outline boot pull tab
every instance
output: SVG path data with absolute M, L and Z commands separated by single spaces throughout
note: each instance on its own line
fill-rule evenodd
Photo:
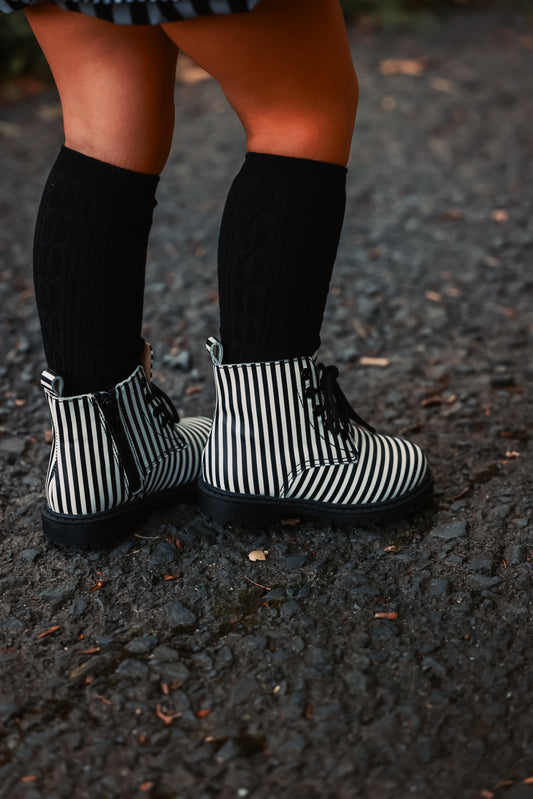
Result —
M 215 365 L 222 365 L 223 361 L 223 347 L 221 343 L 214 337 L 209 337 L 206 343 L 206 348 L 209 353 L 211 357 L 212 363 Z
M 51 370 L 45 369 L 41 375 L 41 385 L 46 389 L 53 392 L 58 397 L 62 397 L 64 389 L 64 382 L 63 378 Z

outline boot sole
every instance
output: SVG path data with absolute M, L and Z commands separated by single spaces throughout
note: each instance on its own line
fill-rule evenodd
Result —
M 210 486 L 200 478 L 198 482 L 199 504 L 201 511 L 210 519 L 219 524 L 256 529 L 279 523 L 281 519 L 293 516 L 306 516 L 319 520 L 322 524 L 349 525 L 357 524 L 366 525 L 391 520 L 419 508 L 431 497 L 433 488 L 433 478 L 429 472 L 423 483 L 413 491 L 399 498 L 379 503 L 355 506 L 304 500 L 283 499 L 272 497 L 250 495 L 227 492 Z
M 138 524 L 140 514 L 151 510 L 156 505 L 177 498 L 193 497 L 196 481 L 141 499 L 113 509 L 94 514 L 72 515 L 54 512 L 46 505 L 41 509 L 43 534 L 57 546 L 86 550 L 93 548 L 107 548 L 114 545 L 121 539 L 126 537 L 133 532 L 133 526 Z

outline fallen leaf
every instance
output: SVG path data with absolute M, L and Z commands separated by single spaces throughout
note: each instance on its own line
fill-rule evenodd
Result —
M 425 71 L 425 63 L 420 59 L 384 59 L 380 65 L 380 70 L 383 75 L 394 75 L 398 74 L 414 76 L 419 76 Z
M 25 783 L 29 783 L 37 781 L 38 777 L 33 775 L 29 775 L 24 777 L 23 778 L 22 776 L 21 781 Z
M 461 498 L 467 494 L 470 490 L 470 486 L 468 486 L 463 489 L 456 495 L 452 498 L 454 502 L 455 501 Z
M 365 366 L 387 367 L 390 363 L 389 359 L 384 357 L 380 357 L 362 356 L 359 361 L 360 365 Z
M 180 717 L 182 713 L 177 713 L 174 711 L 170 711 L 166 713 L 162 710 L 160 705 L 158 704 L 156 708 L 156 714 L 159 719 L 163 721 L 166 725 L 170 725 L 175 719 Z
M 461 209 L 451 207 L 445 210 L 441 215 L 441 219 L 446 220 L 453 221 L 463 218 L 463 213 Z
M 173 575 L 164 575 L 164 580 L 167 581 L 172 581 L 181 578 L 182 575 L 183 574 L 178 572 L 177 574 Z
M 494 793 L 487 790 L 483 790 L 480 792 L 480 796 L 484 797 L 484 799 L 494 799 L 492 798 L 496 795 Z
M 437 395 L 435 395 L 422 399 L 420 402 L 421 407 L 431 407 L 442 404 L 444 402 L 443 398 Z
M 312 717 L 312 709 L 311 705 L 307 705 L 306 709 L 305 710 L 305 718 L 307 719 L 311 719 Z
M 426 290 L 425 295 L 427 299 L 433 302 L 441 302 L 442 298 L 440 293 L 433 291 L 427 291 Z
M 249 552 L 248 557 L 250 561 L 266 561 L 266 554 L 264 551 L 260 550 L 254 550 L 254 551 Z
M 533 784 L 533 777 L 527 777 L 529 778 L 525 778 L 523 781 L 524 784 Z
M 436 91 L 452 94 L 456 87 L 455 84 L 451 81 L 447 79 L 436 77 L 430 81 L 430 86 Z
M 508 212 L 503 209 L 494 209 L 491 214 L 491 218 L 498 223 L 502 224 L 507 222 L 509 217 Z
M 245 576 L 246 581 L 247 580 L 258 587 L 260 587 L 268 591 L 272 590 L 271 588 L 260 584 L 250 579 L 249 577 Z
M 78 654 L 93 654 L 101 651 L 99 646 L 95 646 L 90 648 L 89 649 L 80 651 Z
M 379 619 L 383 619 L 394 620 L 398 619 L 398 613 L 396 612 L 375 612 L 374 614 L 374 618 Z
M 295 526 L 299 524 L 300 522 L 300 518 L 286 518 L 288 519 L 284 519 L 280 520 L 280 524 L 283 526 Z
M 200 718 L 204 718 L 208 716 L 211 712 L 211 710 L 209 709 L 200 709 L 196 714 L 197 717 Z
M 515 451 L 508 451 L 505 453 L 506 457 L 511 459 L 514 458 L 518 458 L 520 457 L 520 453 Z
M 203 384 L 195 384 L 197 385 L 192 385 L 188 387 L 185 391 L 185 394 L 188 396 L 200 393 L 202 392 L 204 387 Z
M 91 587 L 90 591 L 93 592 L 100 589 L 101 588 L 103 584 L 103 580 L 100 579 L 93 587 Z
M 403 428 L 398 431 L 398 435 L 400 436 L 404 436 L 409 433 L 418 432 L 422 429 L 422 424 L 418 423 Z
M 148 781 L 139 786 L 139 790 L 142 792 L 146 792 L 150 790 L 154 785 L 154 783 Z
M 107 705 L 112 706 L 113 702 L 100 695 L 99 695 L 94 694 L 92 698 L 96 700 L 97 700 L 101 701 Z
M 59 630 L 60 629 L 59 625 L 55 625 L 44 632 L 38 635 L 38 639 L 40 639 L 53 633 Z

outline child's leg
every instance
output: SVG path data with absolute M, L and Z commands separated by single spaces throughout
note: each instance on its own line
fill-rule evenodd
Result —
M 160 29 L 121 27 L 43 4 L 27 13 L 48 60 L 60 91 L 67 141 L 52 169 L 41 201 L 35 239 L 35 271 L 36 293 L 48 366 L 41 379 L 48 400 L 55 434 L 46 484 L 43 530 L 54 542 L 82 547 L 106 545 L 131 528 L 141 506 L 195 486 L 210 421 L 202 418 L 180 420 L 169 399 L 148 380 L 146 360 L 142 369 L 141 330 L 145 258 L 157 182 L 169 150 L 174 122 L 173 93 L 177 50 Z
M 217 79 L 245 127 L 249 151 L 304 158 L 346 165 L 351 142 L 358 95 L 357 82 L 349 48 L 344 20 L 337 0 L 264 0 L 249 14 L 202 18 L 162 26 L 174 42 Z
M 146 248 L 152 218 L 158 174 L 164 164 L 170 147 L 174 120 L 173 91 L 177 49 L 159 29 L 122 27 L 43 4 L 28 11 L 28 18 L 50 64 L 62 101 L 66 142 L 50 174 L 41 203 L 36 228 L 34 262 L 36 297 L 42 326 L 44 347 L 49 367 L 65 378 L 66 393 L 75 394 L 107 388 L 128 377 L 139 362 Z
M 247 131 L 249 153 L 230 191 L 222 223 L 219 257 L 222 351 L 218 343 L 210 342 L 218 399 L 212 431 L 204 453 L 200 493 L 203 508 L 218 521 L 242 525 L 267 523 L 289 515 L 312 514 L 327 522 L 377 521 L 415 507 L 431 491 L 431 477 L 420 449 L 400 439 L 377 434 L 353 413 L 337 384 L 335 367 L 318 366 L 311 357 L 319 342 L 319 332 L 344 212 L 345 173 L 357 100 L 357 87 L 338 0 L 264 0 L 249 15 L 213 20 L 200 20 L 164 26 L 173 40 L 218 79 Z
M 345 165 L 348 158 L 357 103 L 357 84 L 343 19 L 337 0 L 264 0 L 249 14 L 168 24 L 163 28 L 177 44 L 218 80 L 246 129 L 249 153 L 228 197 L 220 234 L 219 271 L 222 340 L 227 361 L 263 360 L 311 353 L 318 347 L 320 327 L 344 214 L 345 194 Z

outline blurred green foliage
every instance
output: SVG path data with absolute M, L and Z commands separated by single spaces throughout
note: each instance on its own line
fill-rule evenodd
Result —
M 38 74 L 41 78 L 49 74 L 45 60 L 22 11 L 9 14 L 0 14 L 0 80 L 28 73 Z
M 533 0 L 340 0 L 345 14 L 349 18 L 365 17 L 377 25 L 389 30 L 405 26 L 421 31 L 436 28 L 443 14 L 455 10 L 465 10 L 498 5 L 507 9 L 512 8 L 527 14 L 533 14 Z M 31 72 L 42 77 L 49 75 L 44 59 L 22 12 L 7 14 L 0 14 L 0 80 Z

